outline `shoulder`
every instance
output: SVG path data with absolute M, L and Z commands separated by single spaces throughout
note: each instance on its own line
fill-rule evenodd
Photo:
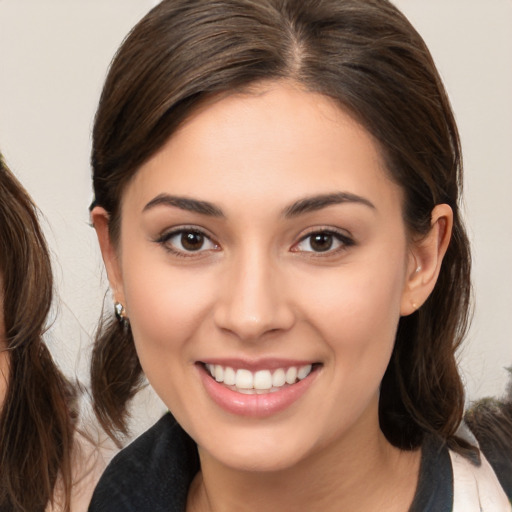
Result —
M 453 512 L 480 512 L 480 510 L 498 512 L 512 512 L 512 508 L 509 501 L 494 472 L 483 453 L 481 455 L 481 463 L 477 465 L 457 453 L 450 451 L 450 455 L 453 473 L 454 487 L 454 495 Z
M 189 484 L 198 469 L 198 458 L 195 444 L 181 428 L 170 414 L 167 414 L 152 427 L 114 457 L 103 474 L 94 492 L 89 510 L 95 512 L 107 511 L 114 512 L 118 510 L 124 512 L 135 511 L 139 512 L 146 511 L 157 512 L 161 510 L 169 510 L 170 503 L 185 504 Z
M 90 437 L 84 433 L 77 431 L 75 434 L 72 472 L 73 484 L 71 491 L 71 500 L 70 507 L 73 512 L 84 512 L 86 511 L 94 489 L 106 465 L 105 461 L 97 443 Z M 54 502 L 48 505 L 45 512 L 60 512 L 64 510 L 64 488 L 60 479 L 56 485 Z
M 498 400 L 487 398 L 480 401 L 473 405 L 471 409 L 466 412 L 465 421 L 476 438 L 482 451 L 492 467 L 511 501 L 512 501 L 512 401 L 502 402 Z
M 480 462 L 477 457 L 470 459 L 449 449 L 446 442 L 439 437 L 430 435 L 425 437 L 422 447 L 422 457 L 416 494 L 409 512 L 512 512 L 508 499 L 495 474 L 489 463 L 481 453 Z

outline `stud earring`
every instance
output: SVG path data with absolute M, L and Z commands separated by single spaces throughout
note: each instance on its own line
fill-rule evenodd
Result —
M 422 269 L 421 265 L 417 267 L 415 271 L 415 273 L 419 273 Z
M 114 307 L 115 311 L 115 315 L 118 321 L 121 322 L 126 322 L 128 319 L 126 312 L 126 310 L 123 304 L 119 302 L 115 302 Z

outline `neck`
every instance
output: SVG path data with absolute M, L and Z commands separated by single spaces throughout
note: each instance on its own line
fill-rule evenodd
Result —
M 382 512 L 405 512 L 413 501 L 419 472 L 420 452 L 405 452 L 390 446 L 377 425 L 363 434 L 360 429 L 345 436 L 342 440 L 330 445 L 301 461 L 293 467 L 280 471 L 262 473 L 239 470 L 225 466 L 200 449 L 201 469 L 190 489 L 187 512 L 226 512 L 234 510 L 242 512 L 295 510 L 299 511 L 318 510 L 329 512 L 378 510 Z

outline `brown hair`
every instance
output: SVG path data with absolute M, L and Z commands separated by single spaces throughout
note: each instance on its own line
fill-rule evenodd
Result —
M 42 512 L 53 499 L 57 481 L 64 491 L 64 510 L 69 511 L 70 495 L 72 485 L 71 468 L 74 425 L 74 389 L 57 368 L 42 338 L 52 298 L 52 275 L 49 254 L 38 220 L 36 210 L 28 194 L 8 169 L 0 154 L 0 273 L 3 277 L 3 311 L 9 370 L 6 395 L 0 411 L 0 511 Z
M 140 166 L 153 155 L 202 101 L 214 95 L 243 90 L 262 80 L 292 80 L 306 89 L 334 98 L 344 110 L 351 113 L 377 140 L 390 175 L 404 190 L 404 221 L 413 235 L 429 232 L 432 208 L 441 202 L 450 205 L 454 214 L 454 231 L 435 290 L 419 311 L 400 320 L 393 354 L 381 385 L 380 416 L 381 428 L 391 443 L 406 450 L 419 446 L 425 432 L 437 433 L 459 449 L 453 435 L 463 414 L 463 390 L 454 355 L 466 331 L 470 306 L 470 255 L 468 242 L 459 212 L 459 196 L 462 186 L 462 168 L 459 136 L 449 101 L 426 45 L 407 19 L 387 0 L 165 0 L 145 16 L 126 38 L 112 63 L 99 104 L 94 127 L 92 159 L 95 203 L 105 208 L 110 216 L 109 231 L 114 243 L 119 234 L 121 192 Z M 125 431 L 125 406 L 140 381 L 141 372 L 130 331 L 114 321 L 97 335 L 92 362 L 92 386 L 97 414 L 108 432 Z

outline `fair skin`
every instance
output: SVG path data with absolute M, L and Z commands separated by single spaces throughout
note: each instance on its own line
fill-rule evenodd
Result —
M 3 294 L 3 279 L 0 273 L 0 407 L 3 404 L 7 390 L 9 371 L 9 359 L 7 349 L 7 343 L 5 335 L 4 309 Z
M 391 355 L 399 317 L 419 308 L 433 289 L 451 232 L 451 209 L 439 204 L 432 213 L 432 229 L 420 242 L 409 236 L 402 218 L 402 191 L 387 175 L 373 137 L 329 99 L 287 83 L 262 84 L 257 91 L 220 98 L 199 109 L 135 175 L 122 194 L 120 239 L 114 244 L 108 234 L 108 214 L 98 206 L 92 213 L 115 299 L 125 305 L 142 367 L 150 382 L 181 425 L 197 443 L 202 467 L 189 492 L 188 510 L 205 511 L 299 510 L 406 511 L 413 498 L 419 469 L 420 452 L 402 452 L 389 445 L 378 425 L 379 385 Z M 280 377 L 291 371 L 290 385 Z

